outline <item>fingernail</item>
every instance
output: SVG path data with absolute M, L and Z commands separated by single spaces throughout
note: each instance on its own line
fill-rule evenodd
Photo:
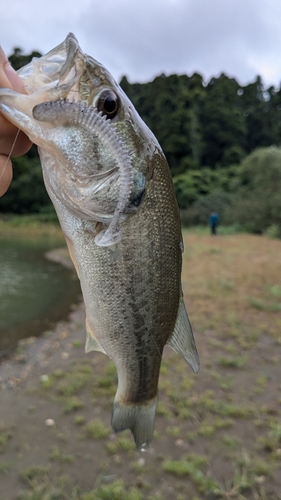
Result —
M 2 46 L 0 46 L 0 62 L 2 63 L 6 63 L 8 60 L 6 55 L 3 49 L 2 50 Z
M 0 61 L 3 65 L 3 68 L 6 75 L 8 79 L 12 84 L 14 80 L 16 72 L 11 65 L 4 51 L 0 45 Z
M 18 92 L 23 92 L 23 83 L 17 73 L 14 69 L 10 64 L 11 63 L 7 63 L 4 67 L 4 71 L 9 81 L 12 86 L 12 88 Z
M 13 78 L 13 76 L 16 72 L 15 71 L 12 67 L 9 62 L 4 66 L 4 71 L 8 79 L 10 80 L 11 75 Z

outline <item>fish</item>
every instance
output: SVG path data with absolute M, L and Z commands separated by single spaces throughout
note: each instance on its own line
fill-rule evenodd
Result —
M 80 280 L 86 314 L 86 352 L 94 350 L 104 353 L 112 359 L 117 369 L 118 385 L 113 404 L 111 423 L 113 430 L 118 433 L 128 428 L 132 433 L 138 450 L 146 450 L 152 442 L 158 397 L 158 383 L 163 351 L 166 344 L 183 357 L 196 374 L 199 370 L 199 359 L 191 326 L 183 299 L 181 280 L 183 243 L 179 210 L 174 191 L 171 173 L 165 156 L 156 138 L 140 117 L 131 102 L 106 68 L 100 63 L 82 51 L 74 34 L 70 32 L 63 42 L 45 55 L 34 59 L 17 72 L 23 81 L 26 94 L 20 94 L 10 89 L 0 89 L 0 112 L 24 132 L 38 147 L 45 185 L 56 211 L 74 265 Z

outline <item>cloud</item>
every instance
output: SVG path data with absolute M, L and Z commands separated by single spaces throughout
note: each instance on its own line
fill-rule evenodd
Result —
M 144 81 L 161 72 L 170 73 L 174 72 L 187 73 L 198 71 L 208 78 L 223 71 L 244 81 L 253 79 L 260 69 L 265 69 L 264 61 L 260 66 L 258 61 L 262 61 L 276 50 L 275 40 L 280 38 L 279 29 L 273 34 L 270 14 L 272 5 L 276 17 L 279 13 L 280 7 L 275 0 L 270 0 L 266 4 L 261 0 L 239 0 L 235 2 L 224 0 L 153 0 L 142 0 L 141 4 L 129 0 L 108 0 L 101 3 L 97 17 L 94 6 L 90 6 L 81 18 L 85 34 L 92 37 L 98 50 L 100 46 L 109 68 L 119 75 L 122 70 L 133 80 Z M 272 68 L 269 74 L 276 75 L 277 71 Z
M 198 70 L 206 79 L 224 72 L 236 78 L 242 83 L 253 81 L 257 74 L 261 74 L 266 83 L 278 84 L 281 73 L 281 63 L 279 55 L 281 43 L 281 32 L 280 28 L 281 6 L 280 0 L 214 0 L 106 0 L 101 1 L 95 0 L 49 0 L 45 3 L 34 0 L 25 0 L 23 9 L 22 0 L 14 0 L 12 9 L 4 5 L 5 1 L 0 5 L 1 33 L 1 42 L 6 51 L 12 51 L 12 47 L 19 46 L 28 52 L 34 49 L 46 52 L 62 41 L 70 30 L 76 34 L 83 50 L 103 63 L 118 80 L 125 73 L 131 81 L 146 81 L 161 73 L 192 73 Z

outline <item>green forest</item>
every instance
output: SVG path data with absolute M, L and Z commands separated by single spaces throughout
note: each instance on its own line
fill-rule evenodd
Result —
M 281 89 L 272 86 L 265 88 L 259 75 L 252 83 L 242 86 L 234 79 L 223 74 L 206 82 L 199 73 L 191 75 L 159 75 L 152 82 L 131 84 L 125 76 L 121 80 L 120 85 L 131 100 L 141 116 L 156 136 L 164 151 L 172 172 L 175 189 L 184 225 L 207 224 L 210 210 L 218 210 L 222 224 L 236 226 L 244 230 L 257 233 L 267 232 L 275 236 L 281 236 L 281 147 Z M 14 180 L 8 192 L 0 200 L 0 212 L 22 214 L 31 213 L 52 214 L 52 208 L 43 184 L 40 163 L 36 149 L 34 145 L 25 156 L 14 159 Z M 25 56 L 20 48 L 16 48 L 9 59 L 16 70 L 40 54 L 36 52 Z

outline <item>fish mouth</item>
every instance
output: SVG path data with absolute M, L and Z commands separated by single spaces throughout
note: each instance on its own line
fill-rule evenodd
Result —
M 85 57 L 79 45 L 78 41 L 73 33 L 69 33 L 64 41 L 45 55 L 39 58 L 33 58 L 31 62 L 19 70 L 18 74 L 23 81 L 27 94 L 32 94 L 39 89 L 52 89 L 60 87 L 62 93 L 62 97 L 68 96 L 68 91 L 77 85 L 85 67 Z

